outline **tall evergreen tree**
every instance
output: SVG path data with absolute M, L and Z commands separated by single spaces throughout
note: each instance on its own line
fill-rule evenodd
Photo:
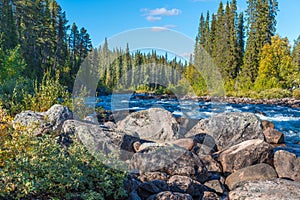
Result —
M 264 45 L 271 42 L 271 37 L 275 35 L 276 27 L 276 17 L 278 9 L 278 4 L 277 0 L 248 0 L 247 17 L 248 37 L 246 49 L 243 66 L 242 70 L 240 74 L 240 87 L 244 89 L 250 89 L 255 80 L 257 76 L 261 50 Z
M 0 31 L 2 35 L 2 46 L 3 50 L 11 49 L 15 48 L 18 43 L 16 26 L 15 19 L 13 12 L 13 1 L 11 0 L 3 0 L 0 5 L 0 20 L 1 18 L 0 25 Z
M 244 51 L 245 45 L 245 34 L 244 21 L 244 17 L 243 13 L 244 12 L 240 13 L 238 18 L 237 35 L 237 40 L 238 58 L 238 71 L 239 71 L 243 64 Z

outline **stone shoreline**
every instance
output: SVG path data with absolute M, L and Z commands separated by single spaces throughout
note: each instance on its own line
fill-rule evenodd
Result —
M 285 106 L 293 108 L 300 108 L 300 100 L 298 100 L 293 98 L 289 98 L 265 99 L 254 99 L 250 98 L 230 97 L 215 97 L 204 96 L 200 97 L 196 97 L 196 99 L 199 101 L 210 102 L 208 101 L 217 102 L 221 102 L 235 104 L 259 104 L 272 105 L 276 105 Z
M 122 161 L 127 167 L 129 174 L 123 185 L 127 192 L 127 200 L 189 200 L 198 199 L 209 200 L 214 199 L 218 200 L 225 199 L 233 200 L 238 199 L 268 199 L 281 200 L 300 199 L 300 158 L 294 154 L 283 150 L 274 152 L 274 144 L 284 143 L 284 135 L 276 130 L 273 123 L 266 121 L 262 121 L 252 113 L 221 113 L 210 118 L 201 120 L 191 127 L 183 119 L 179 124 L 171 113 L 163 109 L 155 108 L 131 113 L 116 124 L 109 122 L 99 125 L 96 118 L 87 118 L 83 121 L 74 120 L 72 112 L 66 107 L 55 105 L 46 112 L 42 113 L 28 111 L 18 114 L 15 118 L 13 126 L 21 125 L 25 128 L 32 128 L 32 124 L 38 124 L 34 131 L 38 135 L 49 133 L 56 133 L 60 135 L 58 142 L 65 148 L 75 139 L 81 142 L 93 153 L 107 154 L 108 158 L 119 158 L 112 161 L 116 164 Z M 108 164 L 112 164 L 110 159 Z
M 145 94 L 137 94 L 132 97 L 135 99 L 144 99 L 142 100 L 151 99 L 172 99 L 189 100 L 195 100 L 201 102 L 218 102 L 236 104 L 256 104 L 273 105 L 277 105 L 289 107 L 294 108 L 300 108 L 300 100 L 298 100 L 294 98 L 286 98 L 266 99 L 256 99 L 244 97 L 223 97 L 203 96 L 190 96 L 176 97 L 175 95 L 171 95 L 163 94 L 165 95 Z

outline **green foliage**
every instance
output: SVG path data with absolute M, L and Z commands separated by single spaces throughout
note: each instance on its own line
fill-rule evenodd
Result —
M 260 92 L 259 95 L 260 98 L 263 99 L 267 99 L 282 98 L 291 97 L 292 95 L 290 91 L 288 90 L 283 89 L 279 88 L 271 88 L 273 89 L 268 89 Z
M 14 116 L 16 114 L 24 110 L 25 108 L 24 101 L 23 103 L 24 98 L 28 93 L 33 92 L 32 84 L 33 84 L 31 80 L 20 77 L 21 78 L 16 79 L 12 79 L 5 82 L 4 84 L 0 85 L 0 91 L 4 91 L 0 97 L 0 101 L 2 101 L 5 108 L 9 110 L 10 115 Z
M 0 48 L 0 70 L 1 68 L 0 75 L 0 84 L 2 84 L 6 81 L 7 81 L 11 79 L 15 79 L 16 77 L 20 76 L 24 69 L 25 69 L 26 65 L 21 55 L 20 54 L 20 46 L 18 46 L 11 50 L 3 51 L 1 47 Z
M 269 1 L 258 1 L 250 0 L 246 2 L 248 3 L 248 7 L 246 11 L 247 15 L 247 23 L 248 31 L 247 33 L 248 37 L 247 42 L 246 49 L 243 61 L 243 65 L 240 71 L 240 79 L 243 79 L 243 77 L 248 77 L 250 81 L 244 82 L 240 82 L 242 88 L 245 89 L 251 84 L 255 82 L 258 72 L 259 65 L 262 48 L 265 44 L 271 43 L 271 37 L 275 35 L 276 25 L 276 20 L 275 18 L 277 14 L 278 8 L 278 4 L 277 0 Z
M 123 181 L 126 176 L 125 173 L 113 170 L 104 165 L 98 160 L 90 154 L 86 148 L 75 140 L 73 144 L 67 149 L 62 148 L 57 142 L 57 138 L 49 135 L 45 135 L 41 137 L 37 137 L 30 134 L 9 129 L 2 133 L 0 155 L 0 198 L 9 199 L 106 199 L 109 197 L 117 199 L 125 195 L 123 187 Z
M 290 49 L 287 38 L 282 39 L 277 35 L 272 38 L 272 44 L 267 44 L 263 47 L 259 67 L 258 76 L 255 82 L 254 86 L 255 90 L 260 91 L 273 88 L 283 88 L 290 89 L 293 85 L 296 78 L 299 72 L 297 68 L 292 63 L 292 58 L 290 54 Z
M 293 97 L 294 98 L 298 100 L 300 100 L 300 89 L 297 89 L 293 90 L 293 95 L 292 93 Z
M 45 111 L 49 109 L 52 105 L 59 103 L 67 106 L 71 108 L 72 104 L 71 103 L 71 98 L 69 93 L 65 87 L 60 84 L 59 79 L 59 74 L 57 71 L 55 78 L 52 78 L 50 73 L 46 72 L 43 77 L 42 81 L 39 85 L 37 81 L 34 84 L 34 93 L 32 94 L 27 94 L 25 95 L 23 100 L 24 104 L 26 110 L 43 111 Z

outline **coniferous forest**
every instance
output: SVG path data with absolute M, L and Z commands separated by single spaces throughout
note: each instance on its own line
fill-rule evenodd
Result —
M 34 85 L 38 86 L 46 74 L 50 78 L 59 78 L 59 84 L 66 87 L 71 92 L 79 67 L 87 56 L 97 64 L 99 76 L 98 91 L 108 93 L 115 88 L 168 93 L 172 89 L 179 87 L 183 90 L 192 90 L 198 95 L 211 95 L 207 89 L 207 84 L 203 75 L 196 73 L 194 65 L 201 53 L 199 47 L 204 48 L 211 57 L 221 74 L 225 90 L 224 96 L 247 96 L 257 98 L 262 98 L 269 93 L 274 93 L 272 89 L 284 96 L 291 96 L 293 92 L 298 94 L 300 58 L 300 38 L 291 46 L 287 38 L 276 35 L 276 16 L 279 9 L 277 0 L 248 1 L 248 9 L 244 12 L 238 12 L 236 0 L 229 1 L 224 5 L 221 1 L 217 13 L 200 13 L 198 32 L 195 38 L 195 50 L 189 62 L 184 62 L 180 59 L 168 59 L 168 55 L 157 54 L 155 50 L 147 53 L 141 52 L 130 52 L 130 44 L 127 45 L 127 49 L 108 49 L 107 39 L 101 47 L 93 48 L 88 32 L 84 27 L 78 28 L 75 23 L 70 23 L 66 18 L 66 14 L 56 1 L 41 0 L 37 1 L 2 0 L 0 14 L 1 46 L 0 52 L 1 66 L 0 81 L 1 97 L 2 101 L 9 102 L 18 96 L 23 100 L 18 93 L 22 87 L 29 95 L 34 95 Z M 154 84 L 143 84 L 150 81 L 148 75 L 150 71 L 155 72 Z M 164 77 L 170 77 L 161 84 L 155 84 L 155 78 Z M 110 56 L 116 58 L 111 65 L 107 65 Z M 172 67 L 163 68 L 164 64 Z M 7 108 L 12 106 L 6 103 Z M 14 89 L 16 94 L 12 96 Z M 189 84 L 193 88 L 188 88 Z

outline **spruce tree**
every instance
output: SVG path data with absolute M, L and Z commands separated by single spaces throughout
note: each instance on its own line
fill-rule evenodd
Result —
M 243 13 L 244 12 L 240 13 L 238 18 L 237 35 L 237 40 L 238 58 L 238 73 L 241 67 L 242 67 L 243 63 L 245 40 L 245 34 L 244 21 L 244 17 Z
M 251 89 L 256 78 L 258 74 L 258 68 L 260 60 L 260 54 L 263 46 L 268 43 L 271 44 L 271 37 L 275 34 L 276 28 L 276 18 L 278 8 L 278 4 L 277 0 L 248 0 L 247 17 L 248 38 L 246 48 L 243 64 L 239 79 L 239 85 L 241 89 L 247 90 Z
M 15 48 L 18 43 L 16 26 L 15 19 L 13 12 L 13 1 L 9 0 L 3 0 L 0 5 L 0 32 L 2 35 L 2 47 L 4 51 L 7 50 Z

